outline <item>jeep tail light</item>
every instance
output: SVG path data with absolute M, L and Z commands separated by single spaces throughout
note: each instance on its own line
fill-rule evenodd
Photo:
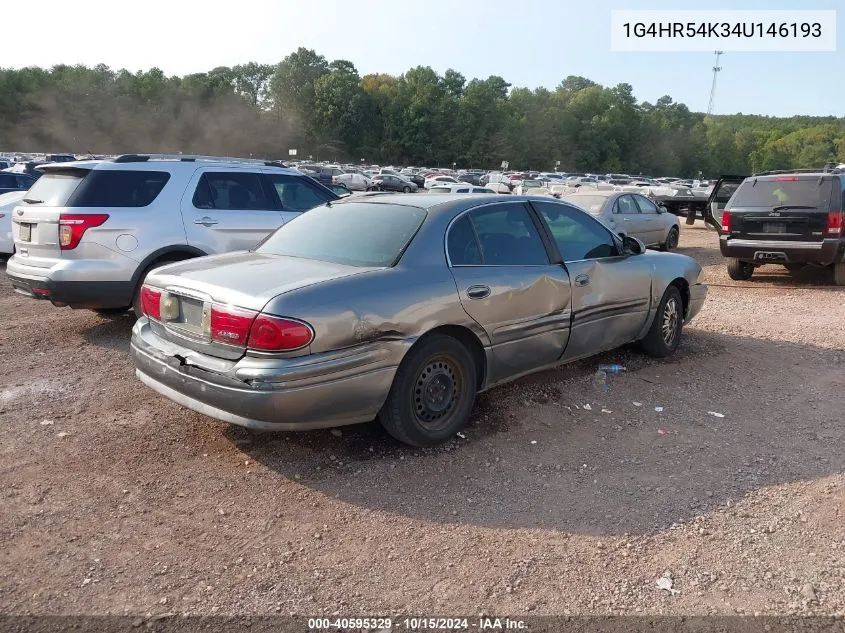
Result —
M 827 234 L 830 236 L 841 236 L 845 231 L 845 212 L 841 211 L 832 211 L 828 213 L 827 224 Z
M 314 333 L 310 326 L 302 322 L 290 319 L 263 314 L 259 314 L 253 322 L 248 341 L 248 348 L 263 351 L 290 351 L 303 348 L 311 343 L 314 337 Z
M 775 178 L 775 181 L 782 182 L 793 182 L 798 181 L 798 177 L 794 176 L 779 176 Z
M 729 234 L 731 231 L 731 213 L 729 209 L 725 209 L 722 214 L 722 222 L 721 220 L 722 232 L 724 234 Z
M 140 297 L 142 310 L 143 314 L 152 319 L 161 320 L 161 310 L 160 308 L 162 292 L 145 285 L 141 289 Z
M 213 341 L 234 345 L 245 346 L 249 336 L 251 326 L 258 313 L 248 310 L 224 306 L 212 305 L 210 313 L 210 336 Z
M 71 214 L 61 213 L 59 220 L 59 241 L 61 250 L 72 250 L 78 245 L 83 235 L 87 229 L 100 226 L 109 218 L 109 214 Z

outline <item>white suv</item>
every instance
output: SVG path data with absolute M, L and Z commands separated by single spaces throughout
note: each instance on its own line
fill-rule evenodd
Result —
M 339 198 L 334 192 L 296 170 L 277 162 L 204 156 L 132 155 L 123 155 L 112 160 L 68 162 L 41 166 L 44 175 L 34 184 L 12 214 L 15 255 L 7 262 L 7 273 L 15 290 L 35 298 L 50 300 L 54 305 L 93 309 L 104 312 L 125 310 L 138 305 L 138 293 L 146 273 L 157 266 L 198 256 L 251 249 L 282 224 L 316 206 Z

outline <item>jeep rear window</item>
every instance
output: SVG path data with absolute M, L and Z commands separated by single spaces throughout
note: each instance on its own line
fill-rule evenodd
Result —
M 791 206 L 827 209 L 830 201 L 832 188 L 830 179 L 821 180 L 818 178 L 789 180 L 785 177 L 779 180 L 748 179 L 740 186 L 729 203 L 731 207 L 760 207 L 769 208 Z
M 424 209 L 405 205 L 364 202 L 350 202 L 320 206 L 300 215 L 280 227 L 254 250 L 259 253 L 304 258 L 358 267 L 383 267 L 393 265 L 404 251 L 424 220 L 426 213 Z

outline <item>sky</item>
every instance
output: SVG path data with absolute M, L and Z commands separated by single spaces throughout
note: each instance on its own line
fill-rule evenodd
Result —
M 555 88 L 567 75 L 581 75 L 604 85 L 630 83 L 638 100 L 653 102 L 666 94 L 696 111 L 707 111 L 715 55 L 711 52 L 610 52 L 610 10 L 615 9 L 843 9 L 837 17 L 837 52 L 729 52 L 722 56 L 715 97 L 715 114 L 814 115 L 845 116 L 845 83 L 840 76 L 845 64 L 845 4 L 840 0 L 737 0 L 731 1 L 641 0 L 536 0 L 524 3 L 507 0 L 370 0 L 361 3 L 348 0 L 146 0 L 140 3 L 115 0 L 88 0 L 81 5 L 60 0 L 44 0 L 37 5 L 38 18 L 25 15 L 20 28 L 6 31 L 0 52 L 0 67 L 49 66 L 60 64 L 106 65 L 135 71 L 158 67 L 168 75 L 180 75 L 248 62 L 276 63 L 301 46 L 314 49 L 328 59 L 348 59 L 363 74 L 381 72 L 398 75 L 417 65 L 430 66 L 440 73 L 451 67 L 469 78 L 499 75 L 514 86 Z

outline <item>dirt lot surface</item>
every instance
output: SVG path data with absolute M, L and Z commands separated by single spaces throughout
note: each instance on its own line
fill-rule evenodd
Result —
M 373 424 L 311 433 L 254 435 L 186 410 L 144 388 L 135 378 L 127 350 L 132 316 L 105 319 L 91 312 L 59 309 L 14 294 L 0 269 L 0 612 L 20 614 L 442 614 L 845 614 L 845 293 L 821 273 L 793 279 L 780 267 L 762 268 L 749 283 L 728 280 L 712 231 L 683 225 L 681 249 L 704 265 L 711 293 L 702 313 L 688 328 L 677 356 L 658 362 L 627 348 L 483 394 L 466 435 L 438 449 L 416 450 L 399 445 Z M 591 383 L 598 362 L 619 361 L 629 369 L 602 394 Z M 655 584 L 663 576 L 671 577 L 671 592 Z

